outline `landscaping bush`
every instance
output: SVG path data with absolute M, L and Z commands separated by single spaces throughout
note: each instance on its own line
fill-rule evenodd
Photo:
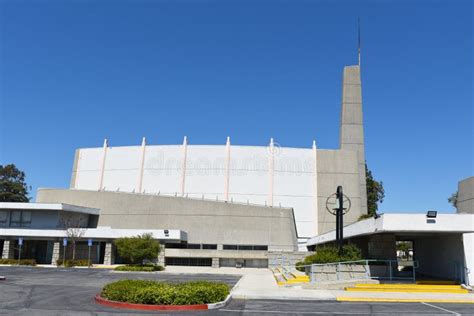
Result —
M 110 300 L 140 304 L 167 305 L 184 305 L 207 304 L 222 301 L 229 295 L 229 286 L 223 283 L 203 281 L 198 281 L 183 283 L 169 283 L 145 280 L 122 280 L 105 285 L 101 293 L 102 297 Z
M 299 261 L 295 263 L 295 266 L 296 270 L 303 272 L 307 271 L 306 270 L 304 266 L 305 264 L 305 262 L 301 261 Z
M 317 249 L 316 253 L 312 255 L 306 257 L 303 262 L 305 264 L 315 264 L 328 263 L 350 261 L 363 260 L 361 250 L 352 244 L 348 244 L 343 246 L 343 252 L 340 256 L 338 247 L 332 246 L 325 246 Z
M 160 265 L 149 264 L 145 264 L 143 265 L 129 265 L 119 266 L 114 269 L 116 271 L 140 271 L 149 272 L 158 271 L 162 271 L 166 268 Z
M 160 251 L 160 246 L 159 242 L 153 239 L 151 234 L 144 234 L 140 236 L 120 238 L 116 239 L 114 242 L 117 248 L 118 253 L 121 258 L 125 259 L 128 263 L 135 264 L 142 264 L 145 260 L 152 261 L 156 259 Z
M 89 264 L 88 260 L 84 259 L 79 260 L 77 259 L 75 260 L 66 260 L 64 265 L 65 267 L 84 266 L 88 266 Z M 62 259 L 58 259 L 56 262 L 57 266 L 61 266 L 63 265 L 63 261 Z
M 37 264 L 35 259 L 20 259 L 19 261 L 16 259 L 0 259 L 0 264 L 19 265 L 37 266 L 35 265 Z

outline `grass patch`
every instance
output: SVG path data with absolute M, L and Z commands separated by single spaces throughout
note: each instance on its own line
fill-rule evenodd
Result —
M 143 265 L 129 265 L 119 266 L 114 269 L 116 271 L 142 271 L 147 272 L 162 271 L 165 269 L 164 267 L 160 265 L 145 264 Z
M 36 266 L 36 260 L 34 259 L 22 259 L 18 261 L 17 259 L 0 259 L 0 264 L 19 265 L 25 265 L 32 266 Z
M 101 292 L 102 297 L 110 300 L 124 302 L 139 304 L 166 305 L 190 305 L 216 303 L 225 300 L 229 293 L 229 287 L 227 284 L 218 282 L 197 281 L 182 283 L 176 283 L 160 282 L 148 280 L 121 280 L 106 285 Z
M 70 259 L 72 260 L 66 260 L 64 265 L 65 267 L 84 266 L 88 266 L 89 264 L 88 260 L 84 259 L 78 260 L 74 260 Z M 63 261 L 62 259 L 58 259 L 56 262 L 57 266 L 63 266 Z

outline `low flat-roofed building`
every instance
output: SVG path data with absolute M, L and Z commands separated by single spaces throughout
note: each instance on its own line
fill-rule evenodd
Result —
M 358 245 L 366 259 L 397 260 L 396 242 L 403 241 L 411 241 L 413 246 L 413 260 L 417 262 L 416 273 L 419 277 L 454 280 L 470 284 L 474 284 L 474 254 L 474 214 L 441 214 L 437 213 L 413 214 L 402 214 L 393 213 L 380 215 L 376 218 L 370 218 L 345 226 L 343 234 L 344 242 Z M 308 249 L 317 251 L 318 247 L 336 243 L 336 232 L 332 231 L 321 235 L 310 238 L 307 243 Z

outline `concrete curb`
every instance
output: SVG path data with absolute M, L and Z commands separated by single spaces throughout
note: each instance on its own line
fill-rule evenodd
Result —
M 108 300 L 100 296 L 98 293 L 95 297 L 95 302 L 101 305 L 117 308 L 124 309 L 142 310 L 151 311 L 181 311 L 198 310 L 202 310 L 217 309 L 226 306 L 231 299 L 231 295 L 229 294 L 224 301 L 208 304 L 182 305 L 160 305 L 138 304 L 130 303 L 114 301 Z

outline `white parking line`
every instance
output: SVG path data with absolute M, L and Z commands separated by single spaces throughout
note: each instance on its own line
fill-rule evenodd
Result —
M 428 303 L 423 302 L 420 304 L 423 304 L 440 310 L 450 313 L 454 315 L 457 315 L 459 316 L 462 315 L 456 312 L 445 309 Z
M 336 315 L 368 315 L 367 312 L 333 312 L 323 311 L 319 312 L 315 311 L 311 312 L 299 311 L 276 311 L 260 310 L 256 309 L 256 310 L 247 309 L 241 310 L 223 309 L 219 309 L 219 311 L 224 312 L 248 313 L 258 313 L 281 314 L 296 314 L 319 315 L 329 315 L 327 314 Z M 372 313 L 369 315 L 395 315 L 392 310 L 391 312 L 378 312 Z M 404 314 L 405 313 L 400 313 L 400 315 Z

